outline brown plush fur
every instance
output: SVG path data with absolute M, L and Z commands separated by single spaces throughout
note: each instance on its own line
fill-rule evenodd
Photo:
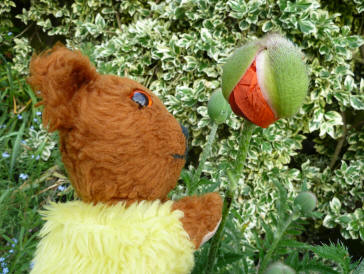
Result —
M 30 66 L 31 75 L 28 81 L 38 95 L 42 97 L 42 102 L 44 106 L 43 123 L 51 131 L 59 130 L 62 158 L 76 192 L 83 201 L 95 203 L 99 202 L 110 203 L 125 201 L 129 204 L 135 201 L 160 199 L 165 202 L 168 192 L 175 186 L 185 161 L 182 157 L 173 157 L 173 155 L 185 155 L 186 141 L 179 124 L 154 94 L 143 86 L 130 79 L 98 74 L 88 59 L 78 51 L 71 51 L 58 44 L 54 48 L 32 58 Z M 218 194 L 210 194 L 202 197 L 187 197 L 176 203 L 175 209 L 181 209 L 185 214 L 183 221 L 184 227 L 197 247 L 198 247 L 204 234 L 214 229 L 221 217 L 222 201 Z M 149 94 L 153 104 L 142 108 L 129 97 L 134 90 L 140 90 Z

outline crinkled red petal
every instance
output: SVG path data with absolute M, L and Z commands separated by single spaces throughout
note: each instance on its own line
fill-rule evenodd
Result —
M 229 103 L 233 112 L 237 115 L 242 117 L 246 118 L 239 108 L 237 104 L 235 103 L 234 92 L 231 92 L 230 96 L 229 97 Z
M 266 101 L 262 93 L 258 83 L 256 71 L 256 64 L 255 59 L 252 65 L 248 69 L 239 82 L 235 87 L 229 98 L 229 102 L 234 113 L 239 116 L 243 116 L 249 120 L 253 123 L 261 127 L 265 128 L 276 121 L 277 119 L 274 114 L 274 113 L 269 105 Z

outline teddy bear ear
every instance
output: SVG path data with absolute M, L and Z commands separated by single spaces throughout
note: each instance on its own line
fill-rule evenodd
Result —
M 95 68 L 90 62 L 88 58 L 79 51 L 72 51 L 68 49 L 61 44 L 56 44 L 53 48 L 44 52 L 39 55 L 34 55 L 31 60 L 30 65 L 30 75 L 28 82 L 36 94 L 42 98 L 40 105 L 44 105 L 43 120 L 43 124 L 49 127 L 50 131 L 65 128 L 63 129 L 71 128 L 73 119 L 73 97 L 76 92 L 97 78 L 98 75 Z

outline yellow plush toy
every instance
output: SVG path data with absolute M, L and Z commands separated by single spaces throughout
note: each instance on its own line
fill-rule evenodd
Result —
M 134 203 L 127 208 L 121 203 L 111 206 L 100 204 L 94 205 L 77 201 L 67 203 L 49 205 L 44 215 L 47 222 L 41 232 L 43 239 L 40 243 L 36 254 L 34 267 L 32 273 L 189 273 L 193 266 L 193 260 L 194 244 L 190 241 L 179 220 L 183 215 L 182 211 L 172 210 L 172 201 L 161 204 L 159 201 Z
M 111 75 L 99 75 L 88 59 L 78 51 L 71 51 L 58 44 L 52 49 L 31 59 L 29 83 L 41 98 L 44 106 L 43 123 L 51 131 L 58 130 L 60 138 L 60 147 L 62 158 L 75 190 L 81 200 L 62 203 L 50 203 L 42 213 L 46 222 L 40 233 L 41 240 L 36 251 L 32 273 L 190 273 L 193 267 L 193 252 L 214 234 L 221 218 L 222 202 L 221 197 L 215 193 L 210 193 L 200 197 L 186 197 L 178 201 L 169 201 L 167 195 L 175 186 L 186 157 L 186 132 L 151 91 L 132 80 Z

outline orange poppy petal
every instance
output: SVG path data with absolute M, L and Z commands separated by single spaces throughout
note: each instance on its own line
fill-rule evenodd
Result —
M 260 88 L 258 84 L 257 76 L 256 71 L 256 64 L 255 59 L 252 64 L 235 87 L 229 98 L 232 109 L 236 114 L 240 116 L 245 116 L 249 120 L 255 124 L 261 127 L 266 128 L 277 120 L 271 108 L 268 104 L 263 96 Z
M 239 107 L 235 102 L 234 92 L 231 92 L 230 96 L 229 97 L 229 103 L 233 112 L 238 116 L 240 116 L 246 118 L 242 112 L 241 111 Z

